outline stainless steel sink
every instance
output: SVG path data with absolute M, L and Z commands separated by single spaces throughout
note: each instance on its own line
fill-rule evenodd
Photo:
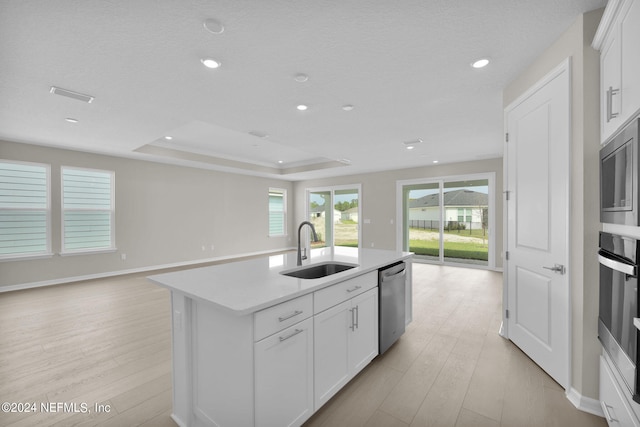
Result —
M 280 272 L 282 274 L 287 276 L 305 279 L 315 279 L 324 277 L 344 271 L 358 266 L 355 264 L 332 262 L 326 262 L 308 266 Z

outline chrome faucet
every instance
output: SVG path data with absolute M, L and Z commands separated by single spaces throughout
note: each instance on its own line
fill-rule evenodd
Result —
M 297 266 L 301 266 L 302 264 L 302 260 L 307 258 L 306 253 L 304 257 L 302 256 L 301 249 L 301 243 L 300 238 L 301 234 L 301 230 L 304 225 L 309 225 L 311 228 L 312 233 L 313 237 L 313 242 L 318 242 L 319 240 L 316 233 L 315 229 L 312 223 L 308 221 L 303 221 L 299 226 L 298 230 L 298 234 L 297 259 Z

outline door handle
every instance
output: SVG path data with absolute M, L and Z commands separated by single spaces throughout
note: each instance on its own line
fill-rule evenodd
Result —
M 559 274 L 563 275 L 566 273 L 566 269 L 564 265 L 558 264 L 556 264 L 552 267 L 543 266 L 544 269 L 547 269 Z
M 607 124 L 612 119 L 618 117 L 619 113 L 617 112 L 613 112 L 613 96 L 619 93 L 621 89 L 614 89 L 610 86 L 606 93 L 607 97 Z

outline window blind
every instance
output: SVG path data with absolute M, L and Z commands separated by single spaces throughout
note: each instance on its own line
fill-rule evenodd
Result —
M 285 195 L 284 190 L 275 190 L 271 189 L 269 192 L 269 236 L 277 236 L 285 234 Z
M 110 249 L 114 247 L 113 236 L 113 172 L 78 169 L 63 167 L 62 171 L 63 191 L 62 203 L 63 209 L 63 252 L 78 252 L 102 249 Z
M 49 166 L 43 165 L 0 161 L 0 258 L 8 258 L 26 255 L 41 255 L 50 253 L 49 228 L 49 211 L 50 207 L 49 196 Z

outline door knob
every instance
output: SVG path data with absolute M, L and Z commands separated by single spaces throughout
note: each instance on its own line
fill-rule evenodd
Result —
M 566 269 L 564 265 L 558 264 L 556 264 L 552 267 L 543 266 L 544 269 L 547 269 L 559 274 L 564 275 L 566 271 Z

